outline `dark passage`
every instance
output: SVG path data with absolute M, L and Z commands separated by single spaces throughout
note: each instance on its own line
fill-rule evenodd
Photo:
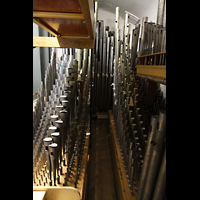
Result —
M 88 182 L 87 186 L 86 199 L 89 200 L 115 200 L 117 199 L 116 195 L 114 177 L 111 160 L 109 141 L 110 134 L 109 129 L 108 119 L 98 119 L 97 121 L 93 121 L 91 129 L 92 129 L 91 134 L 92 132 L 90 155 L 90 160 L 88 168 Z

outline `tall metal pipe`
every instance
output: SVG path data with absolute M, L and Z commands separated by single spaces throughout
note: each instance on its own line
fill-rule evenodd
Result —
M 141 56 L 144 48 L 144 44 L 145 40 L 144 42 L 145 36 L 145 30 L 144 26 L 145 22 L 149 21 L 148 20 L 148 17 L 143 17 L 142 24 L 141 35 L 141 39 L 139 51 L 139 55 Z
M 159 25 L 163 25 L 163 20 L 164 6 L 166 0 L 159 0 L 158 3 L 157 19 L 157 24 Z
M 165 146 L 165 151 L 163 157 L 160 169 L 158 177 L 155 188 L 153 198 L 152 200 L 164 200 L 166 196 L 166 148 Z
M 136 200 L 142 200 L 142 196 L 145 184 L 147 174 L 149 166 L 150 156 L 152 151 L 152 147 L 151 142 L 154 137 L 157 128 L 158 120 L 158 115 L 153 115 L 151 118 L 150 126 L 150 130 L 148 136 L 147 144 L 144 157 L 143 165 L 140 177 L 139 186 L 137 193 Z
M 164 141 L 166 134 L 166 130 L 165 132 L 166 124 L 166 111 L 162 110 L 161 110 L 159 114 L 159 122 L 158 127 L 156 131 L 155 135 L 152 141 L 151 142 L 152 147 L 152 151 L 149 164 L 147 175 L 144 188 L 142 200 L 151 200 L 153 196 L 154 189 L 156 184 L 156 179 L 157 181 L 158 174 L 162 159 L 165 146 L 164 147 L 165 141 Z

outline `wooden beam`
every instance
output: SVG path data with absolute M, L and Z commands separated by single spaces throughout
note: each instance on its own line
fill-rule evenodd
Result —
M 71 35 L 73 36 L 68 35 L 70 36 L 66 35 L 67 36 L 64 35 L 59 37 L 59 38 L 63 38 L 74 39 L 83 39 L 87 40 L 88 39 L 92 39 L 90 37 L 82 36 L 75 36 Z
M 88 36 L 89 35 L 91 39 L 94 39 L 93 27 L 94 19 L 94 9 L 93 0 L 79 0 L 79 2 L 81 6 L 81 10 L 83 13 L 84 17 L 88 32 Z
M 93 49 L 94 47 L 94 39 L 87 39 L 77 38 L 73 38 L 51 37 L 33 37 L 33 46 L 36 47 L 47 47 L 64 48 L 84 48 Z
M 136 67 L 137 69 L 136 76 L 147 76 L 158 79 L 164 80 L 165 79 L 166 81 L 166 65 L 137 65 Z
M 33 22 L 39 26 L 47 31 L 53 35 L 57 37 L 58 35 L 58 33 L 52 28 L 46 24 L 42 22 L 41 22 L 39 18 L 33 18 Z
M 75 13 L 71 13 L 55 12 L 49 12 L 37 11 L 33 11 L 33 17 L 37 17 L 40 18 L 38 17 L 51 18 L 60 18 L 75 19 L 84 19 L 84 18 L 83 14 Z
M 166 54 L 166 51 L 162 52 L 158 52 L 156 53 L 143 55 L 138 57 L 138 59 L 141 58 L 149 56 L 159 55 L 164 54 Z

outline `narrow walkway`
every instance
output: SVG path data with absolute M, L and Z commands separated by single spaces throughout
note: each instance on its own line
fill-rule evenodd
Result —
M 112 167 L 109 145 L 108 136 L 109 138 L 109 127 L 108 120 L 106 119 L 98 119 L 97 121 L 93 121 L 91 129 L 92 129 L 91 142 L 90 160 L 88 176 L 88 185 L 86 197 L 87 200 L 115 200 L 117 199 L 116 195 L 115 186 Z

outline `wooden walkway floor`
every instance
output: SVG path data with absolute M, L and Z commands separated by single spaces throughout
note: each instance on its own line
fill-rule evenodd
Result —
M 86 193 L 86 199 L 89 200 L 115 200 L 117 199 L 113 172 L 111 160 L 109 141 L 110 133 L 108 119 L 99 119 L 97 120 L 92 122 L 91 133 L 91 149 L 89 150 L 90 155 L 90 159 L 88 173 L 88 185 Z

